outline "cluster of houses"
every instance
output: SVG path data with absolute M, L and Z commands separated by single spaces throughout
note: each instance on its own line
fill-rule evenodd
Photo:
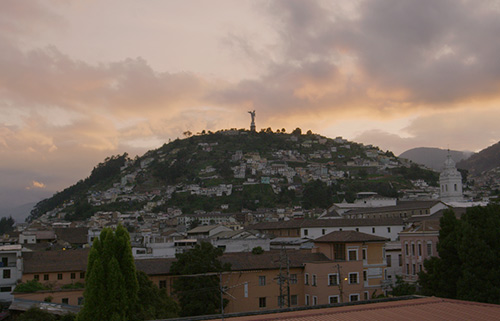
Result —
M 359 193 L 355 203 L 335 203 L 327 210 L 306 213 L 300 209 L 245 212 L 235 214 L 207 213 L 182 214 L 179 210 L 172 209 L 162 215 L 138 213 L 124 214 L 116 212 L 98 213 L 85 223 L 66 222 L 53 215 L 44 215 L 27 226 L 19 225 L 19 230 L 0 239 L 0 300 L 9 304 L 12 310 L 26 310 L 33 305 L 42 306 L 50 305 L 64 311 L 77 311 L 83 302 L 83 290 L 88 252 L 93 241 L 104 227 L 115 227 L 120 223 L 130 230 L 132 249 L 137 269 L 145 272 L 156 285 L 173 295 L 172 283 L 177 276 L 170 274 L 170 267 L 177 254 L 190 250 L 200 242 L 207 242 L 225 251 L 220 260 L 231 264 L 231 270 L 220 275 L 225 297 L 229 302 L 225 312 L 240 312 L 361 301 L 389 294 L 398 275 L 408 282 L 415 282 L 426 258 L 439 255 L 436 245 L 439 233 L 439 219 L 445 210 L 451 208 L 460 216 L 468 206 L 481 204 L 463 202 L 461 182 L 449 160 L 439 182 L 443 200 L 411 201 L 379 196 L 375 193 Z M 35 280 L 46 286 L 46 290 L 27 293 L 14 290 L 17 284 Z

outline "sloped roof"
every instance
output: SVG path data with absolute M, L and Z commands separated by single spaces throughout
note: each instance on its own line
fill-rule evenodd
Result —
M 220 259 L 223 263 L 231 263 L 231 270 L 243 271 L 246 270 L 273 269 L 279 268 L 280 256 L 282 253 L 278 249 L 273 251 L 267 251 L 261 254 L 253 254 L 249 252 L 229 253 L 224 254 Z M 313 253 L 309 250 L 287 250 L 286 253 L 290 262 L 290 268 L 298 267 L 302 267 L 305 262 L 323 262 L 330 261 L 323 253 Z
M 22 252 L 24 266 L 23 273 L 45 273 L 54 272 L 77 271 L 86 271 L 87 265 L 87 259 L 90 249 L 83 249 L 79 250 L 51 251 Z
M 343 243 L 360 242 L 385 242 L 390 240 L 390 239 L 370 234 L 354 231 L 334 231 L 330 233 L 318 238 L 313 241 L 316 243 L 324 243 L 339 242 Z
M 88 228 L 86 227 L 70 227 L 66 228 L 55 228 L 54 231 L 56 235 L 58 240 L 62 240 L 67 242 L 71 244 L 87 244 L 87 240 Z
M 379 218 L 375 219 L 309 219 L 295 220 L 272 222 L 262 222 L 248 227 L 256 230 L 277 229 L 295 229 L 302 228 L 325 227 L 344 227 L 367 226 L 383 226 L 404 225 L 404 222 L 402 218 Z
M 309 321 L 327 321 L 331 320 L 356 321 L 391 320 L 397 321 L 401 320 L 425 320 L 429 321 L 440 320 L 469 321 L 467 320 L 483 321 L 496 320 L 500 319 L 500 305 L 489 304 L 432 297 L 413 298 L 412 299 L 370 303 L 363 302 L 341 306 L 312 308 L 287 312 L 277 313 L 273 313 L 236 317 L 226 317 L 225 320 L 234 321 L 266 321 L 270 320 Z
M 267 251 L 261 254 L 253 254 L 250 252 L 228 253 L 223 254 L 220 258 L 221 263 L 230 263 L 232 271 L 267 270 L 268 269 L 279 269 L 280 259 L 280 250 L 274 251 Z M 158 258 L 156 259 L 141 259 L 135 260 L 136 268 L 144 272 L 149 275 L 158 275 L 169 274 L 172 263 L 177 260 L 173 258 Z M 311 253 L 310 250 L 287 250 L 287 254 L 291 268 L 298 267 L 302 267 L 304 263 L 311 262 L 326 262 L 330 261 L 323 253 Z

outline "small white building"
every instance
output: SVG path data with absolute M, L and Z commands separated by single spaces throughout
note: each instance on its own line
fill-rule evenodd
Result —
M 13 300 L 13 296 L 11 294 L 15 287 L 17 283 L 17 281 L 21 279 L 22 275 L 22 245 L 17 244 L 15 245 L 8 245 L 0 246 L 0 272 L 1 276 L 0 281 L 0 302 L 9 302 Z

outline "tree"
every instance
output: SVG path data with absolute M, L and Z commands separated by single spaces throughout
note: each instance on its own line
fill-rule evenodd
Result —
M 302 130 L 301 129 L 297 127 L 296 129 L 292 131 L 292 134 L 295 135 L 300 136 L 302 134 Z
M 165 289 L 160 289 L 148 278 L 147 274 L 141 271 L 137 271 L 137 277 L 139 285 L 139 290 L 138 294 L 139 300 L 139 308 L 136 315 L 136 320 L 142 320 L 163 319 L 176 317 L 178 316 L 179 308 L 178 304 L 171 298 L 167 294 Z
M 86 284 L 84 294 L 85 302 L 82 310 L 78 315 L 78 321 L 95 320 L 134 320 L 133 316 L 136 312 L 138 308 L 138 292 L 139 288 L 136 273 L 135 266 L 132 254 L 129 235 L 127 231 L 123 226 L 119 225 L 114 233 L 109 227 L 102 230 L 99 238 L 94 241 L 92 248 L 89 254 L 86 277 Z
M 317 208 L 321 208 L 325 209 L 332 205 L 332 193 L 330 188 L 323 182 L 319 180 L 314 181 L 309 183 L 305 185 L 303 193 L 303 205 L 305 209 L 309 209 L 317 207 Z
M 179 276 L 174 279 L 173 286 L 174 290 L 179 300 L 181 308 L 180 315 L 185 316 L 206 315 L 220 312 L 220 291 L 219 278 L 216 272 L 222 272 L 230 269 L 230 265 L 221 263 L 219 259 L 223 252 L 222 249 L 216 248 L 207 242 L 202 242 L 201 244 L 197 244 L 193 249 L 184 253 L 176 254 L 177 261 L 173 262 L 170 270 L 172 274 Z
M 15 222 L 11 215 L 8 217 L 2 217 L 0 220 L 0 234 L 3 234 L 9 232 L 13 230 L 13 226 Z
M 396 281 L 395 285 L 392 290 L 392 295 L 395 296 L 400 296 L 411 295 L 416 293 L 416 288 L 415 284 L 410 284 L 412 283 L 405 282 L 401 276 L 396 276 Z
M 488 206 L 468 208 L 466 213 L 462 215 L 461 220 L 457 220 L 452 212 L 445 212 L 440 222 L 441 227 L 438 246 L 439 258 L 432 258 L 423 262 L 427 271 L 419 273 L 419 281 L 422 287 L 423 294 L 428 295 L 499 304 L 500 300 L 500 281 L 498 277 L 500 273 L 500 239 L 497 234 L 500 227 L 500 205 L 489 205 Z

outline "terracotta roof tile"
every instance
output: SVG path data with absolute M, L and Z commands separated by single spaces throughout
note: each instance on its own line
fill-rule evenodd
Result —
M 302 310 L 297 311 L 237 317 L 226 317 L 225 320 L 232 321 L 266 321 L 274 320 L 305 321 L 328 321 L 332 320 L 355 321 L 392 320 L 396 321 L 405 320 L 424 320 L 428 321 L 441 320 L 467 321 L 470 320 L 481 321 L 500 320 L 500 305 L 488 304 L 458 300 L 444 299 L 433 297 L 404 300 L 372 303 L 363 304 L 365 303 L 351 305 Z
M 86 271 L 87 265 L 87 260 L 89 249 L 81 249 L 83 250 L 47 251 L 27 252 L 23 252 L 23 273 L 43 273 L 54 272 L 77 271 Z
M 390 239 L 378 236 L 355 231 L 335 231 L 318 238 L 314 240 L 315 243 L 319 243 L 340 242 L 344 243 L 357 242 L 385 242 L 390 240 Z

